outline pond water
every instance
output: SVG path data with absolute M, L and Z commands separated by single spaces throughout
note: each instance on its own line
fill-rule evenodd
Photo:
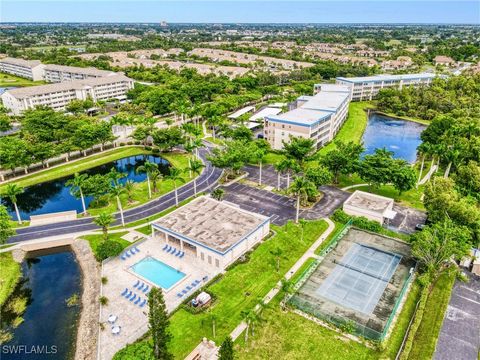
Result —
M 28 220 L 30 215 L 35 215 L 72 210 L 76 210 L 78 214 L 83 211 L 81 201 L 70 194 L 70 187 L 65 184 L 74 175 L 35 185 L 25 188 L 25 192 L 17 196 L 17 203 L 23 220 Z M 131 180 L 135 182 L 140 182 L 146 180 L 146 174 L 143 173 L 137 174 L 136 169 L 147 161 L 153 162 L 159 165 L 159 170 L 164 174 L 168 173 L 169 164 L 168 161 L 158 156 L 150 155 L 139 155 L 121 159 L 96 167 L 90 169 L 82 172 L 91 175 L 108 173 L 113 166 L 120 172 L 127 173 L 126 177 L 120 180 L 121 183 Z M 14 208 L 8 198 L 2 198 L 1 203 L 7 206 L 11 216 L 16 219 Z M 87 207 L 93 199 L 92 197 L 85 197 Z
M 367 127 L 363 136 L 363 141 L 365 149 L 364 154 L 372 154 L 376 148 L 385 148 L 390 151 L 394 152 L 394 157 L 404 159 L 412 164 L 416 159 L 416 150 L 421 141 L 420 134 L 427 126 L 409 121 L 397 119 L 375 113 L 372 113 L 369 117 Z
M 8 330 L 13 336 L 12 340 L 2 345 L 2 360 L 18 360 L 27 358 L 32 360 L 61 359 L 73 359 L 80 308 L 79 302 L 75 305 L 67 305 L 67 299 L 76 294 L 80 302 L 81 290 L 81 271 L 74 255 L 69 247 L 61 247 L 49 250 L 47 254 L 45 251 L 28 253 L 28 257 L 22 264 L 22 273 L 23 277 L 9 301 L 17 297 L 27 297 L 27 307 L 22 316 L 24 320 L 17 328 Z M 5 348 L 10 349 L 23 344 L 31 354 L 21 353 L 5 353 Z M 2 311 L 2 325 L 9 322 L 9 314 L 4 311 L 8 305 Z M 30 352 L 33 345 L 42 350 L 44 354 L 35 354 Z

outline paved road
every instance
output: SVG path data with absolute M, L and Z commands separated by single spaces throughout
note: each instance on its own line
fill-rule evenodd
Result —
M 36 239 L 44 237 L 54 236 L 93 230 L 99 229 L 99 227 L 93 223 L 93 219 L 89 217 L 70 221 L 45 225 L 34 226 L 18 229 L 16 235 L 8 239 L 9 243 Z M 172 192 L 164 195 L 143 205 L 124 211 L 124 216 L 126 224 L 156 214 L 169 208 L 175 205 L 175 194 Z M 206 165 L 202 173 L 197 179 L 197 192 L 206 191 L 213 187 L 217 182 L 222 174 L 222 170 L 213 167 L 206 159 L 207 154 L 210 152 L 210 148 L 201 148 L 200 155 Z M 179 202 L 193 196 L 193 181 L 178 189 Z M 116 214 L 113 226 L 121 224 L 120 219 L 120 215 Z
M 434 360 L 477 360 L 480 349 L 480 277 L 474 275 L 470 273 L 466 272 L 470 281 L 466 283 L 456 280 L 445 316 L 434 356 Z

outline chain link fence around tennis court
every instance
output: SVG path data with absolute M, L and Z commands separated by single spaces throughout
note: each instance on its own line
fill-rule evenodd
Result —
M 300 276 L 293 286 L 294 293 L 286 296 L 285 302 L 303 312 L 313 316 L 323 321 L 333 324 L 343 331 L 375 341 L 383 341 L 387 336 L 390 327 L 400 306 L 411 281 L 414 275 L 414 271 L 410 271 L 403 280 L 402 288 L 397 297 L 395 303 L 382 331 L 368 327 L 349 318 L 340 316 L 332 313 L 327 313 L 318 308 L 315 304 L 301 297 L 295 295 L 298 291 L 312 275 L 317 269 L 327 255 L 336 247 L 338 243 L 345 235 L 351 227 L 351 220 L 343 226 L 339 232 L 334 236 L 320 253 L 319 258 L 312 263 Z

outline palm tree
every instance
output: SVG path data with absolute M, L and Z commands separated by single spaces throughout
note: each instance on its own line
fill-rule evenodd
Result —
M 191 145 L 194 149 L 195 151 L 195 155 L 198 159 L 199 157 L 199 148 L 203 147 L 204 145 L 202 141 L 202 139 L 197 137 L 198 138 L 193 139 Z
M 115 197 L 117 202 L 117 207 L 120 213 L 121 218 L 122 226 L 125 226 L 124 218 L 123 214 L 123 210 L 121 202 L 120 196 L 126 192 L 125 188 L 123 186 L 117 185 L 119 186 L 112 186 L 110 189 L 109 193 L 111 197 Z
M 429 143 L 424 142 L 420 144 L 417 149 L 419 154 L 420 154 L 422 159 L 421 161 L 421 165 L 419 173 L 418 182 L 417 180 L 416 188 L 418 188 L 421 178 L 424 166 L 425 157 L 429 154 L 431 150 L 431 145 L 430 147 Z
M 144 164 L 144 165 L 139 166 L 136 170 L 137 173 L 146 173 L 147 179 L 148 190 L 149 198 L 152 198 L 151 183 L 150 184 L 152 172 L 153 173 L 155 169 L 156 170 L 158 171 L 158 165 L 155 163 L 151 162 L 147 160 Z
M 152 191 L 153 193 L 157 192 L 157 184 L 163 177 L 162 173 L 158 169 L 154 169 L 151 173 L 150 176 L 150 180 L 152 184 Z
M 116 168 L 114 167 L 112 167 L 107 175 L 108 177 L 112 182 L 114 187 L 118 187 L 119 185 L 119 180 L 125 177 L 126 177 L 127 174 L 118 172 Z
M 270 251 L 270 252 L 276 259 L 275 264 L 276 262 L 276 271 L 279 272 L 280 262 L 280 258 L 283 253 L 282 249 L 278 247 L 277 247 Z
M 103 212 L 98 215 L 99 216 L 93 219 L 94 223 L 102 228 L 103 236 L 104 240 L 108 240 L 108 229 L 110 225 L 114 220 L 112 214 L 105 212 Z
M 313 193 L 317 190 L 315 185 L 310 181 L 304 177 L 296 177 L 293 183 L 288 190 L 292 194 L 297 197 L 296 212 L 295 223 L 298 223 L 301 199 L 305 198 L 309 193 Z
M 124 185 L 125 191 L 127 195 L 127 199 L 128 203 L 130 203 L 134 200 L 132 200 L 132 195 L 135 187 L 135 183 L 131 180 L 127 180 L 125 184 Z
M 221 201 L 223 198 L 225 193 L 224 189 L 220 188 L 217 188 L 210 193 L 211 197 L 218 201 Z
M 277 190 L 280 190 L 281 188 L 281 176 L 286 169 L 286 162 L 284 161 L 279 161 L 274 164 L 274 168 L 277 172 Z
M 8 197 L 14 206 L 17 218 L 19 224 L 22 224 L 22 220 L 20 214 L 17 203 L 17 195 L 23 194 L 24 190 L 24 189 L 18 185 L 13 183 L 11 184 L 7 184 L 5 190 L 3 194 L 4 196 Z
M 182 173 L 185 171 L 178 168 L 172 168 L 171 167 L 169 175 L 165 178 L 172 180 L 173 184 L 174 184 L 175 198 L 176 205 L 178 208 L 178 197 L 177 186 L 177 182 L 185 182 L 184 178 L 182 177 Z
M 71 186 L 70 192 L 73 196 L 77 198 L 80 197 L 82 205 L 84 216 L 86 213 L 86 207 L 85 200 L 82 187 L 83 188 L 88 177 L 88 175 L 87 174 L 83 174 L 75 173 L 74 178 L 68 180 L 66 183 L 67 186 Z
M 287 188 L 291 187 L 290 186 L 290 179 L 292 174 L 300 172 L 300 167 L 297 162 L 293 159 L 289 158 L 286 158 L 281 161 L 283 163 L 282 166 L 287 174 Z
M 189 170 L 193 176 L 198 175 L 200 175 L 201 171 L 205 166 L 204 165 L 200 160 L 196 159 L 191 159 L 190 162 Z M 194 182 L 194 196 L 196 196 L 197 195 L 197 191 L 196 184 L 197 179 L 195 177 Z

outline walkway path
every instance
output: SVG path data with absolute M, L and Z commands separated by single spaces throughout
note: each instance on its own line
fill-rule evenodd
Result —
M 54 236 L 69 234 L 80 233 L 99 229 L 99 227 L 93 223 L 93 217 L 88 217 L 80 219 L 52 224 L 33 226 L 18 229 L 16 235 L 8 239 L 8 243 L 16 242 Z M 156 214 L 165 210 L 175 205 L 175 197 L 173 191 L 159 197 L 147 203 L 131 209 L 124 211 L 124 217 L 126 223 L 137 221 Z M 202 174 L 197 178 L 197 192 L 207 191 L 216 185 L 222 174 L 222 170 L 212 166 L 210 162 L 206 160 L 206 156 L 210 153 L 210 146 L 199 150 L 200 156 L 206 165 L 203 170 Z M 178 197 L 180 202 L 194 195 L 193 186 L 193 180 L 178 189 Z M 115 221 L 112 226 L 121 225 L 119 213 L 115 213 Z
M 329 235 L 333 232 L 335 228 L 335 224 L 331 220 L 327 218 L 322 219 L 328 223 L 328 227 L 321 235 L 302 256 L 289 270 L 285 275 L 285 279 L 289 280 L 301 267 L 310 257 L 316 257 L 315 251 Z M 263 303 L 267 304 L 277 295 L 281 288 L 282 283 L 279 281 L 274 288 L 271 289 L 263 299 Z M 230 334 L 230 335 L 234 341 L 238 336 L 240 336 L 247 326 L 246 322 L 242 321 Z M 260 307 L 258 304 L 254 310 L 258 311 Z

